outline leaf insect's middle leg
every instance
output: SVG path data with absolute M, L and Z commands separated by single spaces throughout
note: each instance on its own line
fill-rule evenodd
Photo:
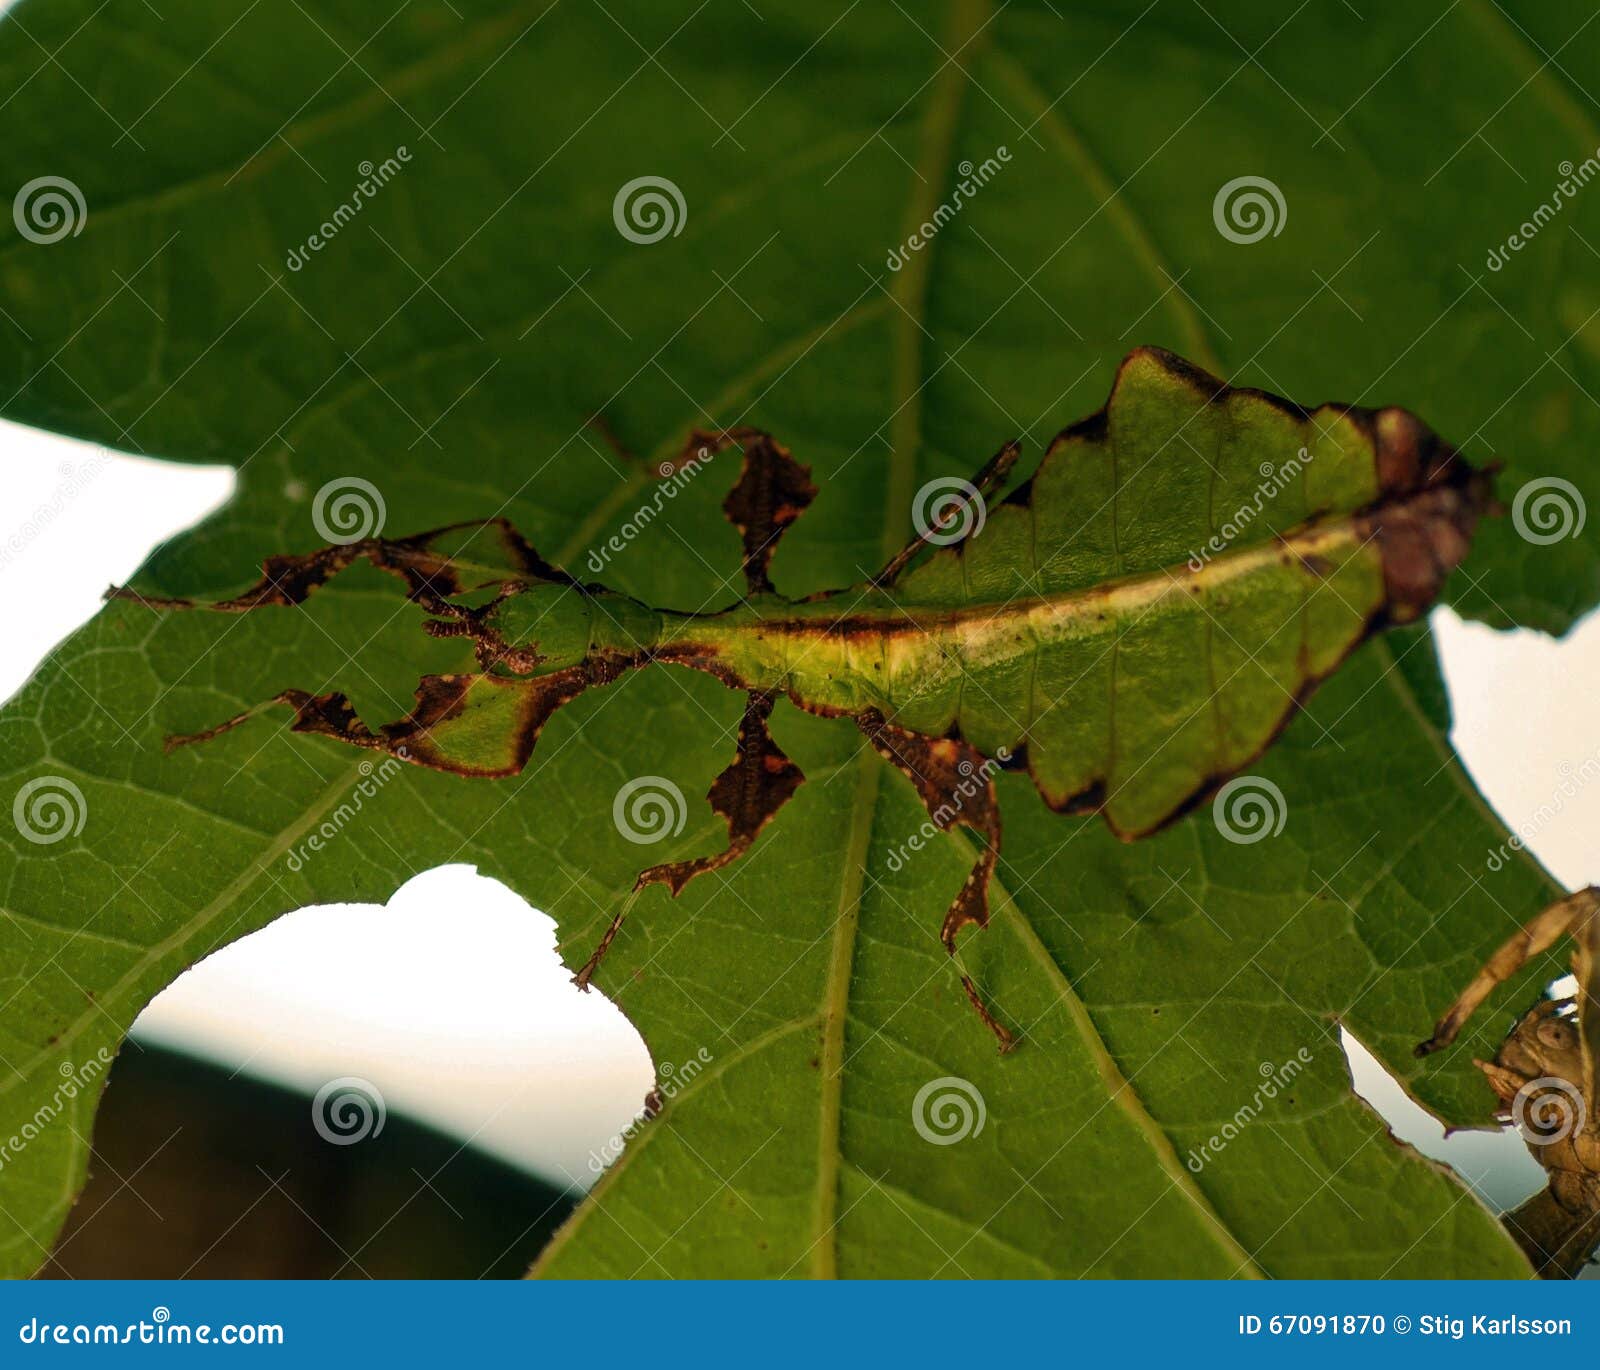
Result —
M 773 741 L 768 723 L 775 699 L 769 693 L 751 692 L 740 724 L 734 761 L 715 779 L 707 797 L 714 811 L 728 822 L 729 840 L 726 849 L 713 855 L 652 866 L 639 874 L 629 900 L 611 921 L 594 951 L 572 979 L 586 991 L 621 927 L 634 897 L 650 884 L 666 884 L 674 897 L 695 877 L 731 863 L 743 853 L 804 780 L 804 773 Z M 692 431 L 674 470 L 708 459 L 728 446 L 738 446 L 744 454 L 740 474 L 724 501 L 724 514 L 741 535 L 743 571 L 749 595 L 773 591 L 768 571 L 771 559 L 785 530 L 802 515 L 818 493 L 808 470 L 767 432 L 750 426 Z
M 956 936 L 966 926 L 988 927 L 990 914 L 989 889 L 1000 851 L 1001 831 L 998 801 L 991 772 L 993 764 L 969 743 L 959 739 L 926 737 L 889 723 L 879 710 L 869 708 L 854 718 L 858 727 L 878 753 L 911 781 L 935 825 L 945 832 L 962 825 L 973 830 L 984 844 L 943 920 L 939 937 L 950 957 L 956 957 Z M 964 968 L 960 979 L 968 1000 L 1005 1054 L 1015 1046 L 1017 1038 L 997 1018 Z
M 634 896 L 651 884 L 666 884 L 674 897 L 694 878 L 730 864 L 748 850 L 763 829 L 805 781 L 804 772 L 780 748 L 770 733 L 769 720 L 775 701 L 770 693 L 750 691 L 738 730 L 734 760 L 715 778 L 707 796 L 713 810 L 727 821 L 728 841 L 722 852 L 653 866 L 638 874 L 633 891 Z M 632 902 L 632 897 L 614 917 L 598 946 L 572 980 L 585 990 L 615 937 Z

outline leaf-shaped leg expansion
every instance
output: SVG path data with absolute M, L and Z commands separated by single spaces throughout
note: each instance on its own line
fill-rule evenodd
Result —
M 989 888 L 1000 850 L 1001 830 L 998 800 L 991 773 L 995 765 L 976 748 L 961 739 L 929 738 L 888 723 L 877 709 L 865 709 L 856 719 L 858 727 L 881 756 L 902 772 L 912 783 L 936 827 L 945 832 L 963 825 L 975 832 L 984 845 L 945 916 L 939 935 L 949 955 L 956 956 L 956 935 L 969 924 L 986 928 L 990 915 Z M 1012 1049 L 1017 1039 L 995 1016 L 964 969 L 960 980 L 971 1004 L 997 1040 L 1002 1054 Z
M 794 460 L 787 449 L 762 430 L 745 427 L 711 431 L 695 431 L 686 450 L 706 459 L 729 444 L 741 446 L 744 456 L 740 476 L 723 503 L 724 514 L 740 533 L 743 546 L 743 567 L 749 594 L 769 593 L 774 589 L 768 574 L 771 559 L 784 532 L 810 506 L 818 491 L 810 479 L 810 469 Z
M 768 722 L 775 701 L 770 694 L 753 692 L 748 695 L 733 762 L 716 777 L 707 795 L 713 810 L 726 820 L 729 840 L 726 849 L 711 855 L 653 866 L 640 873 L 634 884 L 635 894 L 654 883 L 666 884 L 674 897 L 696 876 L 721 868 L 738 858 L 752 845 L 764 827 L 801 786 L 806 776 L 772 739 Z M 627 911 L 625 906 L 612 920 L 596 949 L 572 979 L 585 991 L 621 927 Z

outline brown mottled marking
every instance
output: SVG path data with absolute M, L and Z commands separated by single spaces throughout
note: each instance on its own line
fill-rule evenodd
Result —
M 723 511 L 742 536 L 743 568 L 749 593 L 771 593 L 774 588 L 768 576 L 769 564 L 783 531 L 806 511 L 818 492 L 810 477 L 810 468 L 796 462 L 787 449 L 761 430 L 745 427 L 713 431 L 695 431 L 686 450 L 700 449 L 708 456 L 733 443 L 742 447 L 744 455 L 741 474 L 723 503 Z
M 1551 905 L 1537 915 L 1499 947 L 1438 1022 L 1432 1036 L 1414 1049 L 1418 1057 L 1429 1055 L 1451 1044 L 1467 1021 L 1494 989 L 1514 975 L 1534 957 L 1546 951 L 1564 936 L 1576 935 L 1600 914 L 1600 887 L 1589 886 Z

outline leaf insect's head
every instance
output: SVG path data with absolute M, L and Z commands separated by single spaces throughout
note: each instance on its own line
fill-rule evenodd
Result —
M 490 602 L 465 610 L 462 618 L 430 623 L 429 630 L 439 636 L 463 635 L 458 623 L 471 624 L 465 632 L 475 638 L 481 665 L 497 673 L 524 676 L 550 674 L 582 661 L 590 649 L 590 624 L 593 611 L 588 590 L 568 581 L 554 579 L 504 585 Z
M 1577 1089 L 1584 1078 L 1582 1045 L 1574 998 L 1543 1000 L 1516 1022 L 1491 1063 L 1478 1062 L 1507 1112 L 1527 1085 L 1540 1079 L 1564 1080 Z

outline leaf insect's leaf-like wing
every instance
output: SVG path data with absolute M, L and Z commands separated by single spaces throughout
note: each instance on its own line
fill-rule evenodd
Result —
M 1029 770 L 1052 808 L 1101 811 L 1118 834 L 1132 838 L 1156 830 L 1260 754 L 1311 690 L 1375 630 L 1412 621 L 1428 608 L 1463 557 L 1490 496 L 1490 481 L 1406 410 L 1327 405 L 1310 411 L 1259 390 L 1234 388 L 1160 348 L 1140 348 L 1123 360 L 1106 407 L 1057 436 L 1037 471 L 964 540 L 931 553 L 898 578 L 890 593 L 910 609 L 986 607 L 947 652 L 948 667 L 916 682 L 896 721 L 925 732 L 956 732 L 990 755 L 1025 743 Z

